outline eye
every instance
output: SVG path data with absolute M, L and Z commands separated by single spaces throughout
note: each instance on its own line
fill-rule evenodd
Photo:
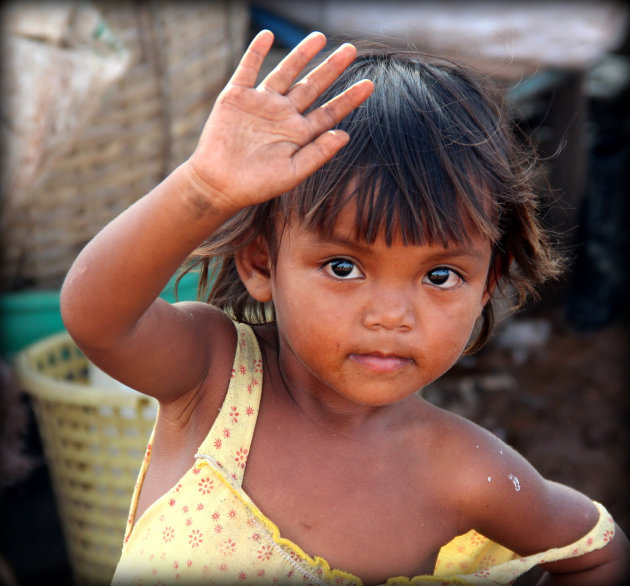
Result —
M 336 258 L 327 262 L 323 265 L 323 269 L 330 275 L 339 279 L 352 279 L 361 278 L 363 275 L 354 262 L 344 258 Z
M 438 267 L 428 272 L 424 279 L 424 281 L 441 289 L 449 290 L 454 288 L 461 284 L 463 280 L 461 276 L 458 273 L 451 269 L 446 267 Z

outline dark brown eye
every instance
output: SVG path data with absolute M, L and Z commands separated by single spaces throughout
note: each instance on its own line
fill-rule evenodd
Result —
M 428 277 L 430 281 L 434 284 L 439 285 L 446 283 L 451 274 L 450 269 L 444 268 L 440 268 L 432 270 L 428 273 Z
M 330 275 L 340 279 L 355 278 L 361 277 L 362 275 L 355 263 L 347 259 L 341 258 L 336 258 L 325 263 L 324 268 Z
M 425 278 L 425 281 L 434 286 L 444 289 L 451 289 L 456 287 L 461 283 L 463 279 L 457 272 L 447 267 L 438 267 L 428 272 Z

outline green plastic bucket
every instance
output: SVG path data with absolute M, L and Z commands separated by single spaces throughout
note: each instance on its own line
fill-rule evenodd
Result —
M 0 294 L 0 355 L 4 356 L 13 354 L 20 351 L 32 343 L 50 335 L 64 330 L 59 307 L 59 291 L 55 290 L 47 291 L 26 291 L 11 293 Z M 188 273 L 182 278 L 178 290 L 178 301 L 196 300 L 198 273 Z M 175 279 L 173 278 L 162 292 L 161 297 L 172 303 L 175 299 L 174 288 Z

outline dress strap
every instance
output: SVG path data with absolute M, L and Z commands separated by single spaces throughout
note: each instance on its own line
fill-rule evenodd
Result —
M 532 555 L 521 557 L 486 538 L 473 530 L 464 535 L 455 538 L 441 549 L 435 569 L 434 576 L 443 578 L 445 584 L 460 583 L 483 586 L 490 584 L 513 584 L 516 578 L 537 565 L 576 557 L 601 548 L 611 541 L 615 533 L 615 524 L 612 517 L 601 503 L 593 501 L 599 512 L 599 517 L 595 526 L 584 536 L 571 544 Z
M 241 486 L 259 409 L 263 380 L 262 359 L 258 342 L 252 329 L 249 325 L 234 322 L 237 332 L 237 344 L 231 377 L 226 396 L 218 415 L 209 433 L 199 448 L 195 457 L 208 460 L 214 463 L 235 486 Z

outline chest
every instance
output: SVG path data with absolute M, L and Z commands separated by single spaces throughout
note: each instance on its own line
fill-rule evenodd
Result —
M 285 429 L 285 433 L 266 434 L 263 427 L 255 439 L 245 475 L 243 487 L 264 514 L 278 526 L 282 537 L 291 540 L 312 556 L 322 556 L 332 567 L 345 570 L 361 577 L 365 584 L 378 584 L 395 575 L 413 576 L 432 573 L 440 547 L 455 535 L 455 523 L 440 502 L 429 478 L 423 480 L 408 453 L 398 450 L 394 444 L 376 449 L 356 449 L 343 442 L 321 442 L 305 433 L 297 434 Z

